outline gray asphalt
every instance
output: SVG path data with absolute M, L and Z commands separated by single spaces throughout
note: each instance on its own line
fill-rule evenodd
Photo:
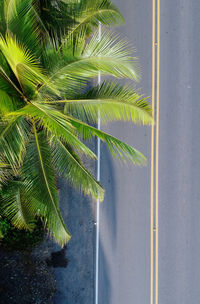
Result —
M 159 300 L 161 304 L 176 303 L 188 303 L 195 304 L 200 302 L 200 290 L 199 286 L 200 278 L 200 188 L 199 184 L 200 170 L 200 138 L 199 127 L 200 105 L 199 96 L 200 88 L 200 41 L 199 37 L 200 27 L 200 2 L 196 0 L 189 1 L 185 0 L 175 1 L 161 1 L 161 76 L 160 83 L 161 87 L 160 102 L 161 106 L 160 113 L 160 179 L 159 193 L 160 197 L 159 206 L 159 291 Z
M 150 162 L 151 140 L 151 127 L 135 126 L 129 123 L 113 123 L 103 127 L 108 132 L 116 136 L 130 144 L 141 151 L 147 156 L 148 164 L 145 168 L 139 168 L 129 164 L 126 166 L 118 163 L 112 159 L 105 146 L 101 144 L 101 181 L 106 190 L 105 201 L 101 204 L 100 213 L 100 258 L 99 265 L 100 269 L 99 282 L 99 304 L 144 304 L 149 303 L 150 295 Z M 152 43 L 152 12 L 151 1 L 137 0 L 138 1 L 128 0 L 123 1 L 119 0 L 115 2 L 120 9 L 126 20 L 126 25 L 117 30 L 130 41 L 137 50 L 136 54 L 139 58 L 142 74 L 142 81 L 136 86 L 149 97 L 151 95 L 152 53 L 151 49 Z
M 160 129 L 159 152 L 159 304 L 196 304 L 200 302 L 200 234 L 200 188 L 199 184 L 200 160 L 199 120 L 200 112 L 199 90 L 200 68 L 200 2 L 196 0 L 169 0 L 161 2 L 160 79 Z M 138 168 L 131 166 L 124 167 L 112 160 L 105 146 L 101 145 L 101 180 L 106 190 L 106 197 L 100 209 L 100 266 L 99 289 L 99 304 L 143 304 L 150 303 L 150 128 L 136 127 L 129 124 L 109 124 L 104 129 L 131 144 L 142 151 L 149 160 L 146 168 Z M 115 0 L 126 20 L 126 25 L 120 29 L 121 35 L 126 35 L 136 48 L 142 70 L 142 80 L 139 85 L 146 94 L 151 96 L 151 80 L 152 14 L 151 1 L 139 0 Z

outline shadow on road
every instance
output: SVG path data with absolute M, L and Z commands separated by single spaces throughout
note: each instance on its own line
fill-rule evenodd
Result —
M 54 245 L 54 251 L 51 256 L 51 259 L 46 262 L 49 263 L 54 267 L 54 272 L 57 281 L 58 289 L 54 297 L 54 304 L 68 304 L 66 303 L 75 304 L 75 303 L 82 304 L 94 304 L 94 288 L 95 280 L 94 282 L 95 266 L 95 236 L 96 230 L 94 215 L 95 202 L 86 197 L 84 197 L 73 189 L 63 180 L 61 180 L 59 185 L 60 189 L 61 210 L 65 221 L 72 235 L 72 237 L 66 248 L 60 249 L 58 245 Z M 101 272 L 106 289 L 106 296 L 107 298 L 105 303 L 109 304 L 109 282 L 108 269 L 102 249 L 101 249 Z
M 95 295 L 95 253 L 96 231 L 96 225 L 94 224 L 96 220 L 96 202 L 89 197 L 85 197 L 75 190 L 63 179 L 59 180 L 60 198 L 60 204 L 62 215 L 67 226 L 72 235 L 72 237 L 66 248 L 61 249 L 56 244 L 50 260 L 46 262 L 49 263 L 54 267 L 54 271 L 57 281 L 58 289 L 54 297 L 54 304 L 93 304 Z M 105 202 L 101 203 L 100 208 L 100 230 L 108 232 L 112 248 L 115 249 L 116 239 L 116 221 L 115 194 L 115 182 L 114 173 L 112 165 L 110 153 L 105 145 L 101 144 L 102 153 L 104 160 L 101 165 L 101 169 L 103 173 L 103 185 L 106 190 Z M 107 262 L 106 257 L 101 241 L 101 235 L 100 233 L 99 272 L 99 291 L 101 294 L 99 297 L 99 304 L 110 304 L 111 288 L 109 273 L 109 266 Z M 94 167 L 89 169 L 94 171 Z M 103 293 L 101 291 L 103 287 Z
M 108 148 L 107 149 L 107 145 L 103 143 L 104 144 L 101 144 L 102 149 L 101 174 L 101 182 L 105 190 L 105 199 L 101 206 L 100 213 L 100 220 L 101 226 L 106 226 L 102 229 L 106 229 L 106 233 L 109 234 L 110 244 L 111 244 L 113 249 L 115 249 L 116 245 L 117 234 L 116 227 L 116 223 L 117 211 L 115 203 L 116 202 L 115 181 L 115 176 L 112 157 Z

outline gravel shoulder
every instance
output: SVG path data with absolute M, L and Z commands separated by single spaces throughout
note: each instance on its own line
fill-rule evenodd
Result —
M 0 303 L 5 304 L 26 304 L 30 303 L 37 304 L 49 304 L 53 303 L 53 296 L 57 288 L 57 284 L 54 275 L 53 271 L 53 267 L 48 265 L 46 262 L 46 253 L 49 252 L 48 247 L 48 242 L 44 242 L 43 247 L 45 246 L 46 250 L 43 251 L 42 256 L 40 250 L 36 255 L 37 247 L 35 250 L 35 254 L 33 254 L 29 251 L 10 251 L 0 248 Z

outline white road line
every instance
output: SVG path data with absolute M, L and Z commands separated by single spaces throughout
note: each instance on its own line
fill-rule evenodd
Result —
M 100 201 L 101 200 L 97 199 L 96 222 L 96 248 L 95 267 L 95 304 L 98 304 L 98 299 L 99 275 L 99 230 L 100 212 Z M 100 181 L 100 140 L 98 137 L 97 142 L 97 159 L 98 157 L 97 164 L 97 181 Z M 98 112 L 98 130 L 100 130 L 100 122 L 101 124 L 100 116 L 100 112 Z M 100 86 L 101 82 L 101 74 L 99 71 L 98 76 L 98 86 Z M 99 23 L 99 33 L 98 38 L 100 41 L 101 37 L 101 23 Z
M 159 98 L 160 76 L 160 0 L 152 0 L 152 114 L 156 121 L 156 125 L 152 125 L 151 140 L 151 229 L 150 236 L 151 240 L 150 257 L 151 264 L 150 287 L 150 304 L 158 304 L 158 277 L 159 273 L 158 268 L 158 228 L 158 215 L 159 199 L 158 195 L 159 171 Z

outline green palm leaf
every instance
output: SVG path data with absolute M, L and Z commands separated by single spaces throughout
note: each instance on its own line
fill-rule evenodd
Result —
M 4 14 L 7 26 L 8 26 L 9 29 L 9 23 L 12 22 L 13 19 L 17 17 L 18 18 L 22 18 L 28 13 L 31 8 L 31 4 L 32 0 L 4 0 Z
M 34 55 L 40 55 L 40 31 L 36 21 L 39 16 L 36 16 L 35 13 L 32 0 L 4 0 L 4 13 L 6 22 L 7 32 L 11 33 L 17 37 L 20 42 L 25 46 L 30 49 Z
M 113 34 L 112 32 L 104 30 L 101 35 L 101 39 L 99 39 L 99 34 L 97 31 L 92 38 L 83 50 L 80 58 L 75 57 L 74 61 L 59 69 L 50 77 L 51 82 L 65 95 L 67 91 L 66 88 L 71 88 L 71 87 L 75 90 L 79 89 L 88 82 L 87 81 L 94 77 L 97 77 L 100 71 L 102 76 L 107 75 L 113 76 L 119 78 L 128 78 L 134 80 L 139 80 L 138 72 L 138 68 L 137 59 L 132 56 L 133 50 L 125 40 L 119 39 L 119 35 Z M 43 86 L 40 90 L 42 93 Z
M 57 138 L 73 146 L 75 150 L 86 155 L 87 156 L 92 158 L 96 158 L 95 154 L 75 136 L 75 130 L 67 116 L 58 111 L 54 108 L 40 103 L 29 104 L 21 109 L 14 112 L 12 112 L 7 115 L 8 117 L 12 116 L 14 118 L 21 117 L 25 116 L 25 117 L 33 119 L 38 123 L 39 123 L 40 127 L 44 127 L 49 133 L 53 135 Z
M 38 135 L 35 124 L 33 124 L 34 139 L 30 143 L 27 149 L 27 153 L 23 168 L 23 174 L 26 182 L 30 185 L 29 192 L 29 196 L 33 198 L 33 207 L 39 216 L 44 216 L 46 220 L 51 233 L 59 244 L 64 245 L 70 238 L 70 234 L 65 225 L 60 212 L 58 205 L 58 193 L 56 187 L 56 181 L 55 174 L 53 169 L 50 150 L 46 139 L 43 132 L 39 132 Z
M 12 178 L 12 172 L 11 167 L 3 153 L 1 153 L 0 156 L 0 190 L 4 184 L 6 184 L 9 179 Z
M 11 92 L 9 93 L 14 94 L 19 93 L 21 97 L 22 95 L 23 97 L 23 93 L 22 92 L 12 80 L 11 78 L 1 65 L 0 63 L 0 88 L 1 90 Z
M 104 191 L 100 184 L 96 180 L 92 175 L 83 165 L 77 154 L 72 150 L 72 148 L 64 144 L 59 140 L 52 138 L 51 143 L 52 155 L 54 164 L 60 175 L 64 176 L 68 181 L 74 185 L 77 189 L 85 194 L 90 195 L 90 194 L 95 198 L 99 198 L 102 202 L 104 195 Z
M 47 87 L 51 87 L 52 91 L 57 92 L 53 87 L 53 85 L 48 82 L 46 77 L 43 73 L 38 63 L 28 49 L 23 46 L 19 43 L 15 37 L 7 36 L 6 39 L 0 36 L 0 49 L 11 68 L 17 79 L 20 85 L 22 90 L 26 90 L 29 94 L 31 89 L 34 93 L 38 84 L 45 83 Z
M 150 105 L 148 103 L 147 98 L 145 98 L 136 91 L 131 88 L 126 86 L 122 86 L 117 83 L 109 82 L 103 82 L 100 87 L 95 87 L 90 90 L 85 94 L 79 95 L 76 100 L 57 101 L 57 103 L 65 103 L 65 113 L 71 113 L 80 119 L 94 123 L 96 123 L 99 114 L 101 118 L 101 122 L 105 123 L 111 121 L 116 121 L 120 120 L 127 121 L 131 121 L 135 123 L 149 124 L 153 123 L 152 113 Z
M 83 52 L 82 57 L 83 61 L 87 60 L 95 66 L 101 71 L 113 76 L 121 78 L 127 78 L 135 80 L 138 80 L 138 70 L 137 61 L 136 57 L 132 56 L 134 50 L 126 40 L 120 39 L 119 35 L 109 31 L 103 29 L 100 39 L 98 31 L 93 35 L 90 41 L 86 46 Z
M 11 94 L 16 93 L 16 90 L 15 85 L 14 85 L 12 80 L 11 79 L 11 71 L 7 62 L 5 58 L 1 52 L 0 55 L 0 89 L 4 91 L 9 92 Z
M 14 110 L 14 103 L 12 98 L 4 91 L 0 89 L 0 115 L 3 115 Z
M 94 26 L 96 26 L 101 22 L 102 24 L 111 26 L 116 25 L 123 24 L 124 20 L 122 16 L 117 7 L 108 0 L 88 0 L 86 1 L 80 1 L 80 3 L 76 8 L 72 7 L 73 11 L 75 11 L 75 18 L 74 22 L 75 24 L 69 32 L 67 36 L 67 39 L 70 35 L 74 34 L 73 35 L 77 33 L 78 32 L 85 31 L 90 32 Z
M 4 121 L 0 126 L 0 149 L 3 154 L 4 154 L 15 173 L 17 173 L 22 163 L 24 156 L 26 152 L 26 146 L 28 142 L 29 138 L 28 133 L 29 135 L 29 126 L 27 122 L 23 117 L 20 117 L 14 120 Z
M 18 181 L 11 181 L 9 184 L 4 187 L 1 193 L 1 197 L 0 212 L 4 217 L 8 218 L 14 226 L 20 229 L 25 229 L 32 230 L 35 226 L 35 221 L 34 217 L 35 217 L 30 207 L 31 205 L 31 200 L 24 192 L 24 186 L 22 182 Z
M 96 136 L 106 143 L 111 153 L 114 157 L 123 160 L 125 163 L 127 159 L 128 160 L 135 164 L 139 165 L 143 165 L 146 164 L 146 159 L 144 155 L 140 152 L 129 145 L 123 142 L 117 138 L 108 134 L 89 125 L 77 119 L 70 117 L 70 121 L 77 131 L 77 135 L 85 140 L 91 140 L 91 136 Z

